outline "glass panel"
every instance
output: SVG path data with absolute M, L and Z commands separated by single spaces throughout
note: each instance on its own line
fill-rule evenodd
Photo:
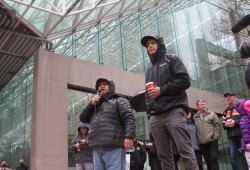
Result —
M 117 27 L 118 21 L 116 20 L 110 22 L 102 24 L 101 28 L 102 27 L 103 28 L 101 32 L 102 49 L 103 60 L 103 64 L 119 68 L 123 68 L 122 65 L 121 56 L 120 58 L 121 50 L 121 42 L 119 36 L 119 27 Z
M 125 9 L 127 10 L 134 9 L 132 8 L 138 7 L 139 3 L 141 2 L 137 0 L 126 0 L 125 4 L 124 2 L 123 12 Z
M 0 153 L 0 160 L 7 160 L 8 164 L 11 168 L 11 169 L 15 169 L 18 163 L 20 158 L 26 159 L 26 164 L 29 165 L 30 151 L 31 129 L 31 119 L 32 111 L 31 107 L 32 103 L 32 99 L 33 67 L 33 58 L 31 58 L 20 70 L 7 85 L 3 89 L 0 93 L 0 144 L 1 148 Z
M 131 15 L 124 18 L 123 23 L 123 29 L 121 34 L 123 34 L 124 40 L 124 55 L 126 59 L 127 69 L 129 71 L 137 73 L 144 73 L 144 59 L 140 52 L 141 48 L 142 48 L 140 44 L 139 42 L 138 44 L 138 39 L 140 39 L 140 35 L 138 30 L 140 29 L 140 25 L 138 25 L 138 14 L 133 14 L 135 15 Z
M 116 16 L 117 12 L 118 14 L 122 5 L 122 3 L 115 3 L 109 6 L 105 7 L 104 6 L 103 12 L 102 10 L 101 14 L 97 14 L 99 15 L 98 18 L 99 20 L 101 16 L 102 16 L 106 17 L 111 16 L 115 14 Z

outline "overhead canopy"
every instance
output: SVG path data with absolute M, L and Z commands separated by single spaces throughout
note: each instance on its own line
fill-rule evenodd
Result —
M 6 8 L 0 4 L 0 91 L 26 62 L 34 53 L 41 45 L 43 40 L 37 35 L 32 32 L 28 27 L 18 20 L 16 20 L 14 15 L 14 20 L 9 16 L 10 14 L 7 8 Z
M 18 17 L 24 20 L 34 32 L 35 32 L 41 37 L 50 39 L 67 34 L 73 30 L 81 30 L 97 24 L 101 22 L 114 19 L 124 15 L 134 13 L 140 10 L 152 7 L 158 4 L 166 3 L 166 0 L 3 0 L 4 4 L 15 9 L 18 13 Z

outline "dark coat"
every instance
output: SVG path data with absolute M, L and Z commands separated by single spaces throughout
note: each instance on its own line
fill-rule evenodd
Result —
M 102 98 L 100 103 L 95 106 L 90 102 L 82 111 L 79 118 L 81 122 L 88 123 L 90 122 L 89 137 L 89 144 L 92 148 L 101 147 L 112 147 L 110 148 L 124 147 L 124 141 L 125 137 L 127 138 L 134 139 L 135 135 L 135 119 L 132 110 L 131 106 L 128 100 L 115 94 L 115 88 L 113 80 L 109 80 L 109 89 L 110 89 L 109 93 Z
M 28 166 L 24 165 L 21 166 L 20 164 L 16 169 L 17 170 L 28 170 L 29 169 Z
M 155 99 L 150 99 L 146 92 L 146 98 L 147 114 L 151 115 L 152 114 L 158 114 L 166 112 L 175 108 L 183 108 L 184 110 L 188 110 L 188 102 L 187 95 L 185 90 L 190 87 L 190 78 L 187 70 L 180 58 L 175 55 L 166 55 L 166 48 L 161 37 L 157 37 L 158 48 L 157 52 L 155 56 L 151 56 L 149 55 L 152 65 L 148 70 L 146 74 L 146 82 L 154 82 L 155 85 L 160 87 L 161 95 Z
M 237 136 L 241 137 L 241 131 L 239 123 L 240 121 L 241 116 L 240 115 L 234 108 L 233 106 L 233 108 L 229 107 L 228 106 L 224 112 L 223 111 L 222 122 L 223 124 L 222 125 L 225 131 L 226 129 L 227 131 L 227 137 L 229 138 Z M 235 122 L 235 126 L 231 128 L 232 127 L 226 127 L 225 124 L 228 119 L 233 119 Z
M 125 152 L 128 154 L 130 154 L 130 170 L 143 170 L 144 168 L 144 163 L 146 162 L 146 158 L 147 158 L 146 152 L 143 147 L 139 142 L 135 142 L 133 148 Z

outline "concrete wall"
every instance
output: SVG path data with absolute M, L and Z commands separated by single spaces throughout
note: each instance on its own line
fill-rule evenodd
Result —
M 116 92 L 120 94 L 124 94 L 129 96 L 133 96 L 137 90 L 144 87 L 144 75 L 137 74 L 85 61 L 80 60 L 41 50 L 35 58 L 34 78 L 34 82 L 32 112 L 32 126 L 31 149 L 31 170 L 53 170 L 57 169 L 64 170 L 68 170 L 68 146 L 67 139 L 68 135 L 67 128 L 67 90 L 68 86 L 78 89 L 94 92 L 95 80 L 100 77 L 108 77 L 113 79 L 116 85 Z M 187 92 L 189 97 L 190 106 L 196 108 L 195 103 L 197 99 L 202 98 L 207 101 L 208 108 L 217 112 L 221 112 L 225 106 L 225 102 L 222 95 L 193 88 L 189 88 Z

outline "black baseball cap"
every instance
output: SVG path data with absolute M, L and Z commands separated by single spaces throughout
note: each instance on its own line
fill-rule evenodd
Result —
M 232 92 L 228 92 L 224 94 L 224 97 L 226 97 L 230 95 L 231 96 L 237 96 Z
M 108 78 L 100 78 L 96 80 L 96 86 L 95 84 L 96 91 L 98 88 L 99 84 L 103 81 L 107 82 L 109 84 L 110 83 Z
M 158 40 L 157 36 L 151 35 L 147 35 L 149 36 L 144 36 L 141 40 L 141 44 L 145 47 L 147 47 L 147 41 L 150 39 L 154 39 L 156 42 Z

